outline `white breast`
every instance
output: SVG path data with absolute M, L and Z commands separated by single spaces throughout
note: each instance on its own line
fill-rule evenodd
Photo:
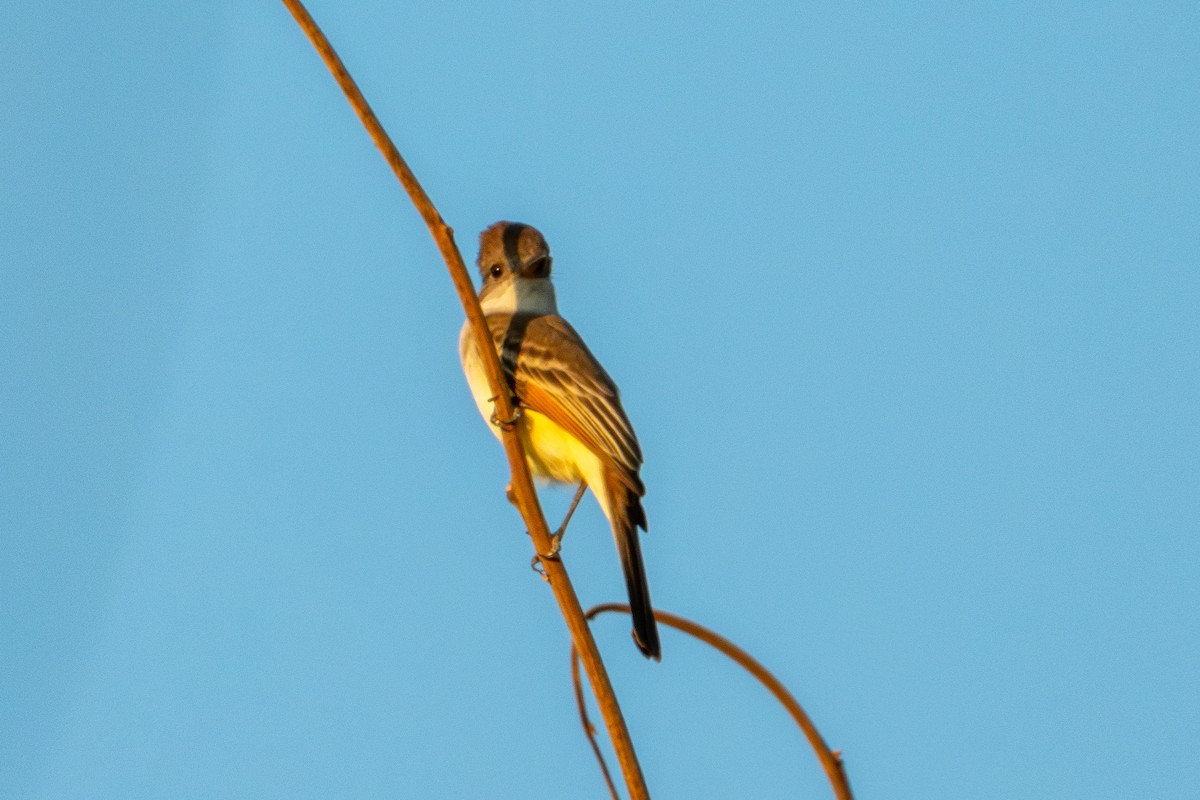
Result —
M 523 313 L 544 314 L 557 313 L 556 299 L 553 285 L 549 279 L 515 279 L 490 288 L 480 300 L 485 317 Z M 491 402 L 492 392 L 468 322 L 461 327 L 459 344 L 460 358 L 470 389 L 481 414 L 498 437 L 498 431 L 490 423 L 493 408 Z
M 459 345 L 461 363 L 470 390 L 481 415 L 488 424 L 489 429 L 499 438 L 499 430 L 489 422 L 492 413 L 491 392 L 486 372 L 483 366 L 479 351 L 476 345 L 469 321 L 466 321 L 461 329 Z
M 514 279 L 489 288 L 481 298 L 481 304 L 485 315 L 525 313 L 536 314 L 557 314 L 556 298 L 553 285 L 549 279 L 529 279 Z

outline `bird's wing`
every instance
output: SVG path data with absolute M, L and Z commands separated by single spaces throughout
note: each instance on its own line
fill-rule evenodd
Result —
M 616 386 L 573 328 L 558 315 L 517 315 L 500 319 L 488 318 L 500 352 L 502 364 L 517 396 L 523 405 L 544 415 L 577 438 L 593 452 L 607 460 L 640 495 L 644 492 L 637 473 L 642 463 L 642 454 L 634 431 L 622 408 Z

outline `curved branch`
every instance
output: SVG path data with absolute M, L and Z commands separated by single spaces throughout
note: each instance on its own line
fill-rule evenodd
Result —
M 620 799 L 603 755 L 595 736 L 596 730 L 586 713 L 586 703 L 580 678 L 579 663 L 574 647 L 572 647 L 570 661 L 572 680 L 576 702 L 581 714 L 584 730 L 600 767 L 604 779 L 612 800 L 620 800 Z
M 495 412 L 499 419 L 513 419 L 515 409 L 471 279 L 453 239 L 453 232 L 446 224 L 389 137 L 331 45 L 300 0 L 282 0 L 330 70 L 375 144 L 380 150 L 424 220 L 445 262 L 473 332 L 495 400 Z M 640 800 L 649 797 L 641 770 L 613 689 L 566 571 L 560 559 L 541 557 L 541 553 L 552 553 L 550 533 L 534 489 L 523 448 L 513 426 L 502 429 L 502 440 L 512 474 L 513 494 L 572 638 L 573 647 L 579 651 L 615 749 L 631 797 Z
M 782 683 L 755 659 L 739 647 L 713 631 L 683 617 L 656 609 L 653 614 L 658 622 L 685 632 L 718 650 L 737 663 L 767 688 L 786 709 L 803 732 L 821 763 L 838 800 L 854 800 L 839 751 L 831 751 L 807 714 Z M 603 772 L 607 776 L 608 770 L 594 737 L 594 728 L 587 714 L 584 697 L 578 683 L 577 654 L 573 648 L 571 652 L 572 676 L 576 688 L 575 696 L 582 723 Z M 589 608 L 585 616 L 590 621 L 600 614 L 608 612 L 630 613 L 628 604 L 606 603 Z

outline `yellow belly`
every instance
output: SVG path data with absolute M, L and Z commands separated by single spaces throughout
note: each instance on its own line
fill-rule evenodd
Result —
M 535 478 L 547 481 L 577 484 L 583 479 L 592 490 L 606 516 L 610 516 L 604 492 L 597 492 L 595 488 L 603 486 L 604 469 L 601 460 L 576 438 L 545 415 L 525 408 L 517 425 L 531 471 Z M 465 324 L 460 337 L 460 348 L 465 373 L 478 409 L 485 420 L 490 420 L 493 408 L 489 399 L 490 391 L 478 352 L 469 337 L 469 329 Z M 499 439 L 500 430 L 489 423 L 489 427 Z
M 573 436 L 541 413 L 525 409 L 519 424 L 522 442 L 526 450 L 531 470 L 536 477 L 563 483 L 577 483 L 584 477 L 581 462 L 595 460 L 595 456 Z
M 525 409 L 518 427 L 531 471 L 536 478 L 556 482 L 577 484 L 582 480 L 587 482 L 607 518 L 609 513 L 604 492 L 596 492 L 597 488 L 603 486 L 603 465 L 599 458 L 576 438 L 544 415 L 535 411 Z

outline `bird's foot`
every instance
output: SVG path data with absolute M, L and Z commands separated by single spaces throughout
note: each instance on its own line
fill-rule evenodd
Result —
M 498 398 L 498 396 L 494 396 L 488 399 L 493 405 L 493 411 L 490 417 L 490 422 L 500 428 L 506 430 L 511 430 L 521 417 L 523 412 L 518 402 L 514 397 L 511 402 L 513 409 L 511 418 L 507 419 L 500 419 L 495 409 L 494 403 Z
M 561 544 L 562 532 L 559 531 L 551 535 L 551 546 L 548 553 L 539 553 L 531 558 L 531 569 L 538 574 L 545 580 L 549 580 L 545 572 L 543 561 L 558 561 L 561 550 Z
M 543 563 L 543 557 L 539 555 L 536 555 L 532 557 L 530 564 L 531 569 L 545 581 L 549 582 Z
M 551 545 L 549 553 L 540 555 L 540 557 L 549 559 L 558 560 L 561 549 L 561 543 L 565 529 L 561 528 L 552 534 L 550 538 Z

